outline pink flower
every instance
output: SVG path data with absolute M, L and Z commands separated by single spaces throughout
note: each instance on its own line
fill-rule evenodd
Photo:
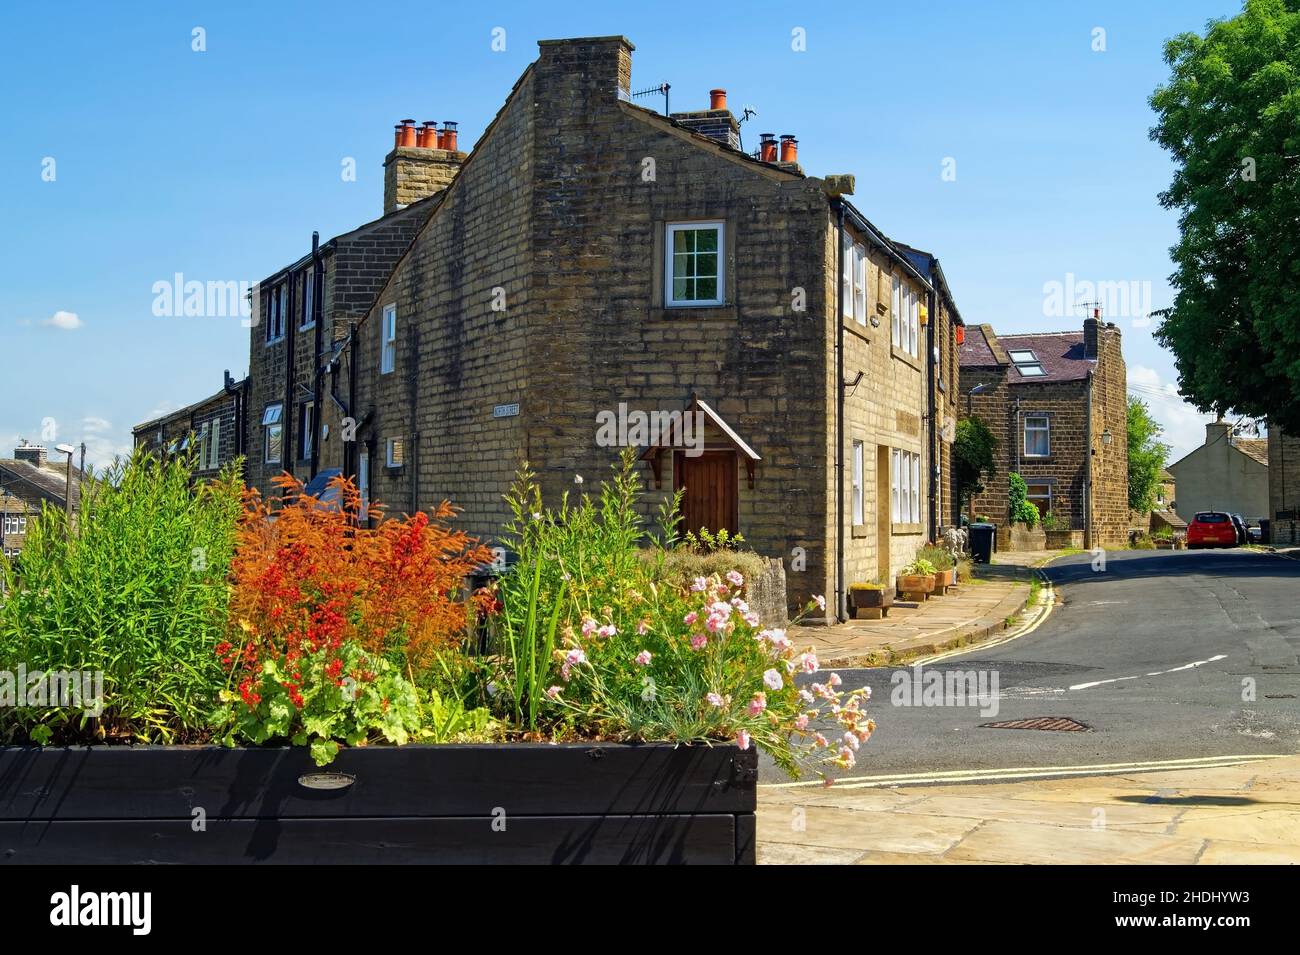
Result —
M 651 653 L 647 650 L 642 650 L 637 655 L 635 659 L 636 663 L 642 666 L 646 666 L 650 665 L 652 657 Z
M 580 647 L 576 647 L 569 650 L 565 658 L 565 662 L 570 665 L 578 665 L 586 662 L 586 656 L 584 651 Z
M 558 685 L 553 685 L 546 690 L 546 696 L 553 700 L 558 700 L 563 688 Z
M 846 732 L 843 736 L 843 742 L 848 749 L 855 751 L 859 748 L 860 742 L 857 736 L 850 732 Z
M 588 636 L 598 628 L 598 623 L 593 619 L 587 618 L 582 621 L 581 631 L 584 636 Z
M 806 729 L 810 720 L 806 713 L 800 713 L 796 719 L 794 724 L 796 728 L 801 731 Z
M 855 764 L 855 758 L 853 750 L 847 747 L 840 748 L 838 762 L 845 768 L 852 768 Z
M 726 628 L 729 623 L 725 617 L 715 614 L 710 614 L 706 622 L 706 625 L 709 631 L 716 633 Z
M 720 709 L 724 704 L 724 700 L 717 692 L 709 692 L 706 696 L 706 701 L 711 705 Z
M 820 748 L 829 747 L 829 742 L 825 736 L 820 733 L 816 733 L 814 738 L 815 745 Z
M 726 578 L 736 587 L 741 587 L 744 583 L 744 578 L 738 571 L 732 570 L 727 573 Z
M 757 627 L 761 623 L 759 616 L 751 611 L 743 613 L 743 618 L 748 626 L 753 627 Z
M 842 680 L 837 673 L 832 672 L 829 677 L 827 683 L 833 687 L 839 686 L 842 684 Z
M 705 577 L 697 576 L 692 583 L 691 590 L 694 592 L 704 592 L 708 587 L 708 581 Z
M 805 703 L 810 703 L 814 702 L 814 698 L 811 692 L 806 689 L 800 689 L 798 693 L 799 699 Z
M 748 707 L 748 713 L 750 717 L 755 717 L 765 711 L 767 707 L 766 695 L 762 692 L 755 692 Z
M 741 750 L 748 750 L 751 742 L 751 735 L 747 730 L 741 729 L 737 734 L 737 744 Z
M 649 630 L 649 623 L 645 620 L 643 620 L 638 623 L 637 630 L 638 635 L 644 636 Z
M 693 610 L 684 616 L 684 623 L 688 626 L 694 625 L 698 618 L 698 614 Z
M 797 662 L 798 668 L 808 673 L 814 673 L 818 671 L 818 662 L 816 657 L 813 653 L 807 652 L 800 655 Z
M 826 601 L 824 595 L 815 595 L 812 600 L 817 604 L 819 609 L 824 611 L 826 607 Z
M 608 624 L 600 627 L 597 631 L 598 636 L 605 638 L 609 638 L 617 635 L 617 628 L 612 624 Z
M 763 675 L 763 681 L 766 686 L 773 690 L 779 690 L 783 687 L 784 683 L 782 676 L 776 669 L 767 669 Z
M 691 640 L 691 647 L 695 650 L 701 650 L 707 645 L 708 641 L 707 637 L 704 633 L 694 634 Z

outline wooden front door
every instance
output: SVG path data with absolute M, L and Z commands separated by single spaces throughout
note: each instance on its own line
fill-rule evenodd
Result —
M 706 451 L 695 457 L 690 457 L 680 450 L 674 454 L 674 489 L 684 489 L 681 511 L 684 519 L 678 529 L 682 535 L 688 530 L 697 533 L 702 526 L 714 533 L 724 528 L 734 534 L 738 528 L 737 455 L 735 451 Z

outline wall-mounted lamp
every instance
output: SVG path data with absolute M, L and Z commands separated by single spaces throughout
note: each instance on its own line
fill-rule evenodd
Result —
M 1103 445 L 1109 446 L 1112 442 L 1112 436 L 1111 432 L 1107 429 L 1102 432 L 1101 438 Z

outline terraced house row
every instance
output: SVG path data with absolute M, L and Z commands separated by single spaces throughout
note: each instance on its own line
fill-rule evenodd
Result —
M 792 603 L 816 592 L 842 596 L 852 582 L 886 580 L 957 516 L 949 476 L 958 405 L 958 341 L 963 324 L 937 258 L 885 235 L 856 207 L 853 175 L 805 175 L 794 134 L 763 134 L 756 153 L 747 152 L 723 90 L 711 90 L 709 108 L 666 116 L 631 101 L 632 43 L 617 36 L 546 41 L 470 151 L 459 150 L 456 125 L 399 123 L 385 165 L 383 217 L 312 248 L 258 284 L 247 380 L 227 383 L 206 405 L 177 415 L 223 422 L 206 430 L 208 462 L 243 453 L 247 480 L 267 494 L 280 471 L 319 481 L 338 471 L 354 475 L 369 498 L 405 513 L 448 499 L 460 507 L 466 530 L 491 541 L 508 515 L 502 499 L 521 460 L 530 462 L 550 496 L 605 475 L 625 443 L 633 444 L 653 503 L 681 489 L 687 526 L 738 530 L 758 552 L 784 560 Z M 137 428 L 137 441 L 178 442 L 182 423 L 159 421 Z M 645 430 L 604 427 L 613 421 L 658 420 L 684 413 L 683 427 Z

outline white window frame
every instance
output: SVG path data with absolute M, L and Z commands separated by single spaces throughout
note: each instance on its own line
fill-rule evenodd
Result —
M 891 323 L 892 327 L 892 344 L 901 347 L 902 339 L 902 301 L 901 282 L 899 276 L 892 276 Z
M 920 301 L 920 296 L 916 289 L 910 289 L 911 310 L 910 331 L 910 339 L 907 351 L 913 358 L 918 357 L 919 351 Z
M 664 261 L 664 307 L 706 307 L 722 305 L 726 300 L 726 223 L 721 220 L 670 222 L 665 227 Z M 709 229 L 717 229 L 717 293 L 714 299 L 676 299 L 674 292 L 674 235 L 679 232 L 699 231 Z
M 210 422 L 209 445 L 209 461 L 208 465 L 210 470 L 218 470 L 220 466 L 220 432 L 221 418 L 215 418 Z
M 852 443 L 852 521 L 854 525 L 863 525 L 865 520 L 864 478 L 865 462 L 865 441 L 854 439 Z
M 1022 436 L 1022 448 L 1024 457 L 1038 459 L 1050 457 L 1051 451 L 1051 420 L 1048 414 L 1026 414 L 1023 419 Z M 1041 433 L 1045 437 L 1046 450 L 1041 453 L 1030 451 L 1029 440 L 1031 431 L 1036 434 Z M 1041 421 L 1043 425 L 1031 427 L 1030 421 Z
M 283 404 L 278 402 L 267 405 L 264 411 L 262 422 L 264 453 L 263 464 L 283 464 Z M 278 446 L 276 457 L 272 457 L 272 435 Z
M 1031 493 L 1027 493 L 1027 500 L 1039 506 L 1040 516 L 1052 511 L 1053 501 L 1053 484 L 1039 480 L 1026 479 L 1026 484 L 1027 488 L 1038 487 L 1042 487 L 1046 488 L 1046 495 L 1035 495 Z M 1043 506 L 1040 502 L 1046 499 L 1046 506 Z
M 302 450 L 301 460 L 310 461 L 314 447 L 316 426 L 315 415 L 315 400 L 304 401 L 300 406 L 299 420 L 300 424 L 300 439 Z
M 395 368 L 397 323 L 397 308 L 395 303 L 384 307 L 382 313 L 380 374 L 388 374 L 394 372 Z
M 855 246 L 849 234 L 844 231 L 842 241 L 843 261 L 844 265 L 841 271 L 842 318 L 853 318 Z
M 315 326 L 314 306 L 315 302 L 315 267 L 308 267 L 305 274 L 304 283 L 304 296 L 303 315 L 299 330 L 308 330 Z
M 891 449 L 891 520 L 893 524 L 912 525 L 921 523 L 921 454 L 900 449 Z
M 853 268 L 853 318 L 860 325 L 865 326 L 867 322 L 867 307 L 868 303 L 867 286 L 867 267 L 868 259 L 866 249 L 862 244 L 855 244 L 853 248 L 852 264 Z
M 404 462 L 404 446 L 402 438 L 390 438 L 386 438 L 385 449 L 385 463 L 387 468 L 398 468 L 403 466 Z M 397 460 L 394 452 L 401 447 L 401 460 Z
M 267 332 L 266 345 L 273 345 L 283 340 L 285 336 L 284 311 L 286 302 L 287 282 L 282 281 L 272 288 L 268 299 Z

